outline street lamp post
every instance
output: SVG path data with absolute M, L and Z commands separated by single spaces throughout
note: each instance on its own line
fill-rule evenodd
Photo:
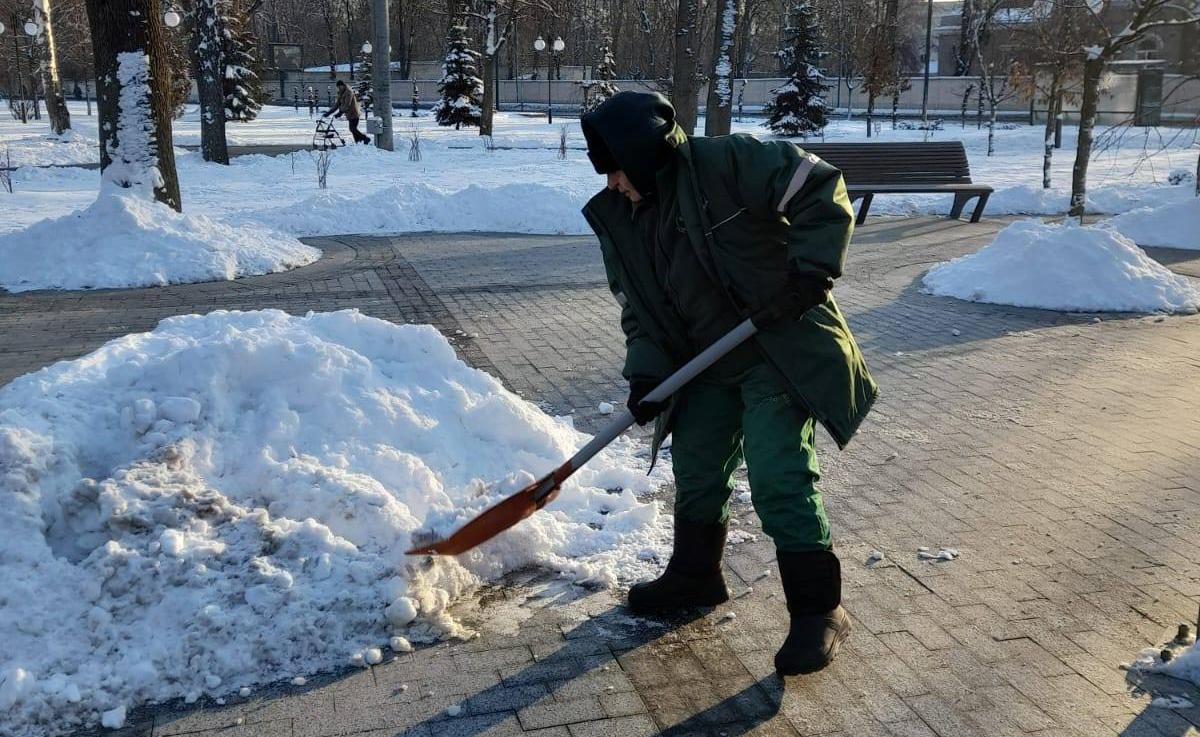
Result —
M 922 108 L 922 123 L 928 136 L 928 102 L 931 54 L 931 37 L 933 10 L 933 0 L 928 0 L 927 5 L 927 15 L 925 49 L 925 59 L 923 79 Z
M 551 71 L 553 64 L 557 63 L 558 56 L 565 48 L 565 44 L 561 37 L 556 37 L 550 46 L 553 55 L 547 55 L 547 104 L 548 124 L 553 124 L 552 109 L 552 81 Z M 541 35 L 534 42 L 534 47 L 536 51 L 540 52 L 547 49 L 547 44 Z
M 372 80 L 375 114 L 379 128 L 375 136 L 375 143 L 378 148 L 390 151 L 394 149 L 393 128 L 393 116 L 391 92 L 391 54 L 388 0 L 372 0 L 374 44 L 363 44 L 372 46 L 373 56 L 373 69 Z

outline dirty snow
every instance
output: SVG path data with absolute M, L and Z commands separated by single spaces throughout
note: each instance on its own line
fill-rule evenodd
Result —
M 1067 311 L 1175 312 L 1194 313 L 1200 306 L 1200 289 L 1185 277 L 1176 275 L 1150 258 L 1130 240 L 1110 228 L 1023 220 L 1008 225 L 981 251 L 933 266 L 923 278 L 924 292 L 978 302 Z
M 1160 656 L 1161 648 L 1147 648 L 1142 651 L 1134 662 L 1133 667 L 1143 671 L 1162 674 L 1190 682 L 1200 687 L 1200 646 L 1193 642 L 1187 646 L 1168 647 L 1172 651 L 1173 657 L 1169 661 L 1164 663 Z
M 382 644 L 403 653 L 411 641 L 465 634 L 446 608 L 475 583 L 530 565 L 555 570 L 580 583 L 605 586 L 650 574 L 668 536 L 657 507 L 636 498 L 668 478 L 661 468 L 648 478 L 635 441 L 619 441 L 571 479 L 553 503 L 496 540 L 458 559 L 410 559 L 402 553 L 422 534 L 443 535 L 560 462 L 588 439 L 565 418 L 552 418 L 503 388 L 499 381 L 458 361 L 446 340 L 430 326 L 399 326 L 349 311 L 294 317 L 278 311 L 213 313 L 169 318 L 151 332 L 124 336 L 77 360 L 61 362 L 0 387 L 0 625 L 0 734 L 18 737 L 66 730 L 102 719 L 115 724 L 122 710 L 149 701 L 223 695 L 281 679 L 303 684 L 307 675 L 346 663 L 357 652 L 367 664 L 382 657 Z

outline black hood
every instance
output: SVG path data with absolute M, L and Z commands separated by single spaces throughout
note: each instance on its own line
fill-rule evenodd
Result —
M 635 188 L 644 196 L 653 195 L 655 188 L 655 173 L 669 161 L 672 147 L 665 138 L 675 127 L 675 112 L 669 101 L 658 93 L 625 91 L 618 93 L 581 118 L 581 125 L 587 144 L 589 157 L 598 173 L 605 174 L 622 169 Z

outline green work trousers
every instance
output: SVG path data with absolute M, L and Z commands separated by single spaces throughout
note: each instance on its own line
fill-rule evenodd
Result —
M 679 518 L 701 524 L 724 523 L 728 518 L 730 497 L 734 486 L 733 473 L 746 461 L 753 504 L 764 529 L 782 552 L 799 552 L 826 549 L 830 546 L 829 526 L 817 484 L 820 475 L 814 447 L 814 419 L 789 396 L 782 375 L 759 357 L 740 353 L 726 357 L 683 389 L 682 404 L 673 429 L 672 459 L 676 484 L 675 514 Z

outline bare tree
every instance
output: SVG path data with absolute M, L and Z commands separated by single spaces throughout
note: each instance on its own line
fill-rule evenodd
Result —
M 699 0 L 679 0 L 677 11 L 674 35 L 674 59 L 671 78 L 671 99 L 676 111 L 676 122 L 688 136 L 694 133 L 698 115 L 697 115 L 699 79 L 697 75 L 698 62 L 696 52 L 700 36 L 698 27 L 699 15 Z
M 738 25 L 744 13 L 744 0 L 719 0 L 713 4 L 717 12 L 713 38 L 713 72 L 709 86 L 706 113 L 705 136 L 728 135 L 731 129 L 732 104 L 732 80 L 736 56 L 735 43 L 737 36 Z
M 501 3 L 497 0 L 481 0 L 481 12 L 468 11 L 467 16 L 482 21 L 484 28 L 484 42 L 481 74 L 484 86 L 481 108 L 480 136 L 492 136 L 494 112 L 496 104 L 495 89 L 499 63 L 499 53 L 508 41 L 509 36 L 513 30 L 519 8 L 531 5 L 547 11 L 554 12 L 546 3 L 529 0 L 510 0 L 508 7 L 508 18 L 506 23 L 500 25 L 498 17 Z
M 40 75 L 52 131 L 56 134 L 61 134 L 71 128 L 70 117 L 62 91 L 60 80 L 54 31 L 54 13 L 49 0 L 33 0 L 34 21 L 37 26 L 37 33 L 34 38 L 35 53 L 38 58 Z
M 87 0 L 87 9 L 93 42 L 94 62 L 98 83 L 98 107 L 102 181 L 106 184 L 146 194 L 178 211 L 181 207 L 178 180 L 173 156 L 171 122 L 167 90 L 169 82 L 164 66 L 165 52 L 161 23 L 161 10 L 158 0 Z
M 1139 41 L 1147 34 L 1158 28 L 1189 26 L 1200 23 L 1200 4 L 1195 0 L 1131 0 L 1121 3 L 1121 10 L 1129 15 L 1128 22 L 1118 30 L 1114 30 L 1111 16 L 1113 0 L 1058 0 L 1072 3 L 1088 16 L 1095 43 L 1085 49 L 1078 138 L 1075 160 L 1072 173 L 1072 190 L 1069 215 L 1082 219 L 1086 206 L 1086 183 L 1098 108 L 1100 80 L 1106 64 L 1117 57 L 1123 50 Z

